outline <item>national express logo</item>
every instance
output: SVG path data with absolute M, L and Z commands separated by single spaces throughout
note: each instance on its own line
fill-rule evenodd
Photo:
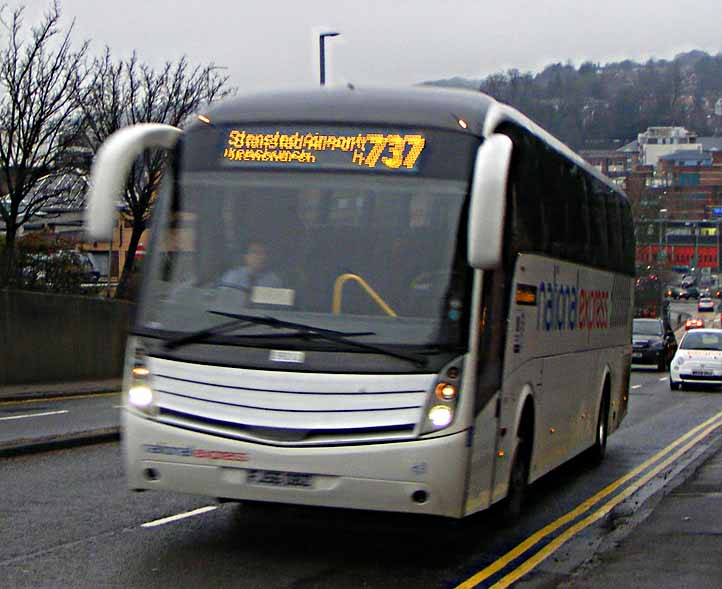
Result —
M 245 462 L 249 459 L 245 452 L 233 452 L 209 450 L 182 446 L 174 446 L 155 444 L 143 444 L 143 451 L 149 454 L 157 454 L 169 456 L 191 457 L 195 458 L 211 460 L 221 460 L 241 462 Z
M 579 287 L 579 277 L 577 274 L 577 284 L 558 283 L 556 279 L 552 282 L 542 281 L 534 288 L 537 311 L 537 329 L 548 332 L 581 331 L 589 331 L 620 327 L 626 324 L 630 299 L 630 290 L 623 277 L 614 277 L 612 292 L 603 288 L 589 288 Z M 555 275 L 559 272 L 555 267 Z

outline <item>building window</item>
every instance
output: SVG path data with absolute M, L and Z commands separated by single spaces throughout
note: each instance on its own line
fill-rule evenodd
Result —
M 678 180 L 679 186 L 699 186 L 699 173 L 680 173 Z

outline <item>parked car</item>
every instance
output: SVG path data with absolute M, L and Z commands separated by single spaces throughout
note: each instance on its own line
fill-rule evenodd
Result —
M 689 330 L 693 329 L 704 328 L 705 324 L 704 320 L 699 318 L 689 318 L 685 323 L 685 330 Z
M 699 299 L 697 306 L 698 312 L 714 312 L 715 308 L 715 304 L 713 300 L 707 297 L 704 297 Z
M 677 349 L 677 342 L 674 333 L 668 325 L 667 327 L 662 319 L 634 318 L 633 323 L 633 344 L 632 363 L 637 364 L 656 364 L 659 371 L 667 370 Z
M 722 329 L 698 329 L 685 334 L 673 359 L 670 368 L 669 384 L 672 390 L 692 385 L 722 385 Z

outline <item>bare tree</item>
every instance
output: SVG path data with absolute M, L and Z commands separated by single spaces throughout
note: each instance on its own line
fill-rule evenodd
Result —
M 150 66 L 139 62 L 135 54 L 127 60 L 115 62 L 107 48 L 104 55 L 94 61 L 88 93 L 80 104 L 84 114 L 84 123 L 93 148 L 97 150 L 105 139 L 114 132 L 127 125 L 148 122 L 163 123 L 180 127 L 204 105 L 229 93 L 224 87 L 228 77 L 219 75 L 215 65 L 191 67 L 185 57 L 174 63 L 168 62 L 157 71 Z M 142 234 L 148 223 L 163 170 L 166 154 L 159 151 L 147 152 L 134 163 L 123 197 L 124 216 L 132 223 L 132 232 L 116 296 L 125 297 L 129 289 L 136 251 Z
M 48 199 L 57 195 L 33 190 L 44 175 L 62 168 L 74 134 L 72 129 L 77 109 L 77 100 L 82 94 L 87 41 L 76 51 L 71 46 L 72 25 L 65 33 L 59 28 L 61 15 L 59 4 L 55 1 L 28 35 L 24 34 L 23 8 L 17 8 L 7 19 L 0 8 L 0 23 L 5 29 L 7 37 L 5 48 L 0 48 L 0 184 L 3 188 L 0 200 L 0 215 L 5 225 L 5 261 L 0 283 L 7 284 L 13 274 L 15 262 L 15 244 L 19 229 L 39 210 Z

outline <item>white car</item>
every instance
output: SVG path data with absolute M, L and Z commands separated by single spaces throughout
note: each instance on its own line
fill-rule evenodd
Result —
M 702 298 L 698 301 L 698 312 L 714 312 L 715 308 L 715 302 L 710 298 L 706 297 Z
M 671 363 L 669 381 L 671 390 L 684 389 L 686 385 L 722 385 L 722 329 L 715 329 L 701 328 L 686 332 Z

